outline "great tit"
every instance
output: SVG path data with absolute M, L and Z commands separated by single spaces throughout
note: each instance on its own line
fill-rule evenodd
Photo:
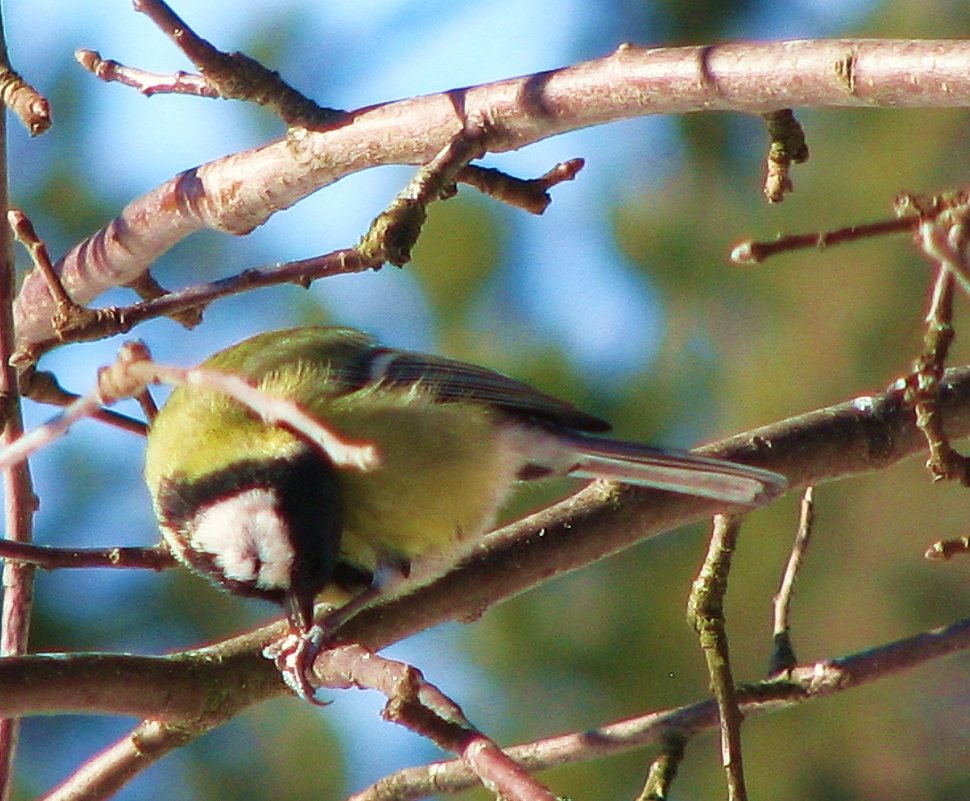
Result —
M 514 483 L 553 475 L 604 479 L 710 498 L 732 505 L 757 505 L 783 489 L 786 479 L 775 473 L 726 461 L 594 436 L 610 429 L 609 423 L 500 373 L 452 359 L 382 347 L 372 337 L 348 328 L 303 327 L 260 334 L 211 356 L 202 366 L 244 377 L 267 394 L 288 399 L 339 435 L 376 446 L 378 465 L 367 471 L 335 467 L 321 450 L 285 425 L 274 425 L 216 389 L 196 386 L 176 388 L 150 426 L 144 473 L 165 543 L 180 562 L 231 593 L 268 599 L 284 606 L 296 641 L 310 642 L 295 661 L 308 661 L 321 642 L 313 620 L 314 600 L 323 589 L 336 585 L 356 594 L 384 570 L 406 571 L 413 559 L 454 549 L 458 540 L 476 538 L 489 529 Z M 312 693 L 302 676 L 287 676 L 283 677 L 301 696 Z

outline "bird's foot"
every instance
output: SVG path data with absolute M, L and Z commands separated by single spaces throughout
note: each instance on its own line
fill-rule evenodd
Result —
M 319 625 L 315 625 L 307 631 L 292 629 L 284 636 L 266 645 L 262 651 L 263 657 L 273 661 L 279 671 L 284 682 L 299 698 L 318 706 L 325 706 L 330 702 L 320 701 L 315 696 L 316 688 L 309 682 L 308 675 L 317 656 L 328 644 L 329 638 L 327 630 Z

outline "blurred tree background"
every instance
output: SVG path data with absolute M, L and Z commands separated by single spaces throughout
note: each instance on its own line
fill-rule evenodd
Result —
M 883 388 L 907 370 L 920 346 L 930 271 L 908 242 L 899 238 L 780 258 L 757 270 L 730 267 L 726 254 L 738 239 L 831 228 L 889 216 L 896 193 L 963 186 L 970 152 L 966 111 L 808 110 L 801 112 L 813 158 L 795 171 L 796 192 L 769 208 L 759 192 L 767 139 L 758 120 L 721 113 L 637 120 L 563 136 L 485 163 L 530 177 L 573 155 L 588 160 L 577 181 L 557 187 L 547 215 L 535 219 L 463 189 L 456 199 L 437 205 L 408 267 L 253 293 L 218 303 L 193 333 L 161 320 L 138 329 L 159 360 L 186 364 L 259 330 L 311 321 L 357 324 L 392 344 L 429 349 L 499 368 L 611 419 L 622 436 L 684 447 Z M 258 3 L 174 4 L 196 30 L 225 50 L 244 49 L 325 105 L 352 107 L 545 69 L 603 55 L 622 42 L 665 45 L 751 39 L 847 36 L 951 38 L 970 35 L 970 7 L 958 0 L 813 2 L 554 2 L 542 0 L 472 4 L 397 1 Z M 699 526 L 657 539 L 508 602 L 472 625 L 441 627 L 392 648 L 460 701 L 471 719 L 503 744 L 530 739 L 707 696 L 703 659 L 683 618 L 687 593 L 708 533 Z M 70 4 L 48 1 L 7 4 L 5 24 L 15 66 L 52 99 L 55 127 L 35 142 L 11 125 L 12 197 L 33 219 L 55 256 L 108 220 L 124 203 L 183 169 L 281 134 L 265 112 L 244 105 L 168 96 L 147 100 L 128 88 L 100 83 L 73 63 L 72 50 L 86 46 L 134 66 L 166 72 L 188 67 L 167 41 L 125 3 L 90 0 Z M 932 482 L 917 458 L 889 472 L 819 489 L 817 536 L 797 589 L 793 640 L 801 661 L 849 653 L 966 615 L 968 564 L 925 562 L 920 554 L 933 539 L 965 535 L 965 490 Z M 754 797 L 837 801 L 885 796 L 960 801 L 970 796 L 970 658 L 960 655 L 834 699 L 748 722 L 744 729 L 747 782 Z M 441 757 L 431 746 L 378 720 L 379 698 L 343 692 L 323 711 L 287 699 L 264 705 L 156 765 L 118 797 L 339 798 L 395 768 Z M 34 649 L 162 652 L 225 636 L 274 615 L 272 608 L 220 595 L 190 576 L 72 571 L 38 577 Z M 88 422 L 32 463 L 41 503 L 36 539 L 49 545 L 148 544 L 157 536 L 141 478 L 142 442 Z M 347 178 L 240 240 L 211 233 L 194 236 L 168 254 L 153 272 L 166 286 L 176 287 L 351 244 L 413 171 L 391 167 Z M 771 601 L 795 530 L 795 497 L 750 515 L 736 559 L 726 608 L 737 679 L 763 677 L 770 649 Z M 27 719 L 18 770 L 20 799 L 45 790 L 130 727 L 126 719 Z M 575 798 L 627 799 L 636 793 L 653 752 L 646 751 L 546 774 L 554 790 Z M 724 794 L 717 741 L 710 734 L 691 744 L 673 798 L 719 798 Z M 61 349 L 41 362 L 73 390 L 85 391 L 119 345 L 111 341 Z M 510 516 L 538 506 L 568 487 L 524 490 Z M 962 297 L 955 322 L 959 336 L 968 320 Z M 968 361 L 958 338 L 952 363 Z M 29 423 L 51 413 L 31 405 Z

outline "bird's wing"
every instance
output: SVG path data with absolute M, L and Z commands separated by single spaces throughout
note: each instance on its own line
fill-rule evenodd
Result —
M 374 383 L 404 386 L 419 385 L 444 402 L 468 401 L 491 404 L 514 416 L 552 423 L 581 431 L 596 432 L 608 431 L 611 426 L 606 421 L 582 411 L 571 404 L 493 370 L 456 360 L 420 353 L 384 348 L 376 348 L 368 352 L 366 360 L 359 361 L 355 367 L 358 385 L 362 387 Z
M 209 359 L 206 366 L 240 373 L 256 380 L 280 371 L 281 365 L 311 364 L 328 366 L 331 391 L 341 394 L 380 384 L 404 387 L 419 385 L 441 402 L 469 401 L 493 405 L 514 416 L 550 423 L 579 431 L 604 432 L 612 427 L 605 421 L 582 411 L 571 404 L 493 370 L 460 361 L 428 354 L 381 347 L 370 337 L 352 329 L 315 327 L 305 327 L 259 335 L 247 341 L 247 347 L 232 347 Z

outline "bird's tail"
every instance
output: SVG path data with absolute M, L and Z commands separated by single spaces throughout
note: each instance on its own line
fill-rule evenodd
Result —
M 571 432 L 560 437 L 560 444 L 569 447 L 572 465 L 563 472 L 577 478 L 606 479 L 628 484 L 676 492 L 728 502 L 754 506 L 766 503 L 783 491 L 787 485 L 786 477 L 770 471 L 724 460 L 696 455 L 692 453 L 588 436 Z

